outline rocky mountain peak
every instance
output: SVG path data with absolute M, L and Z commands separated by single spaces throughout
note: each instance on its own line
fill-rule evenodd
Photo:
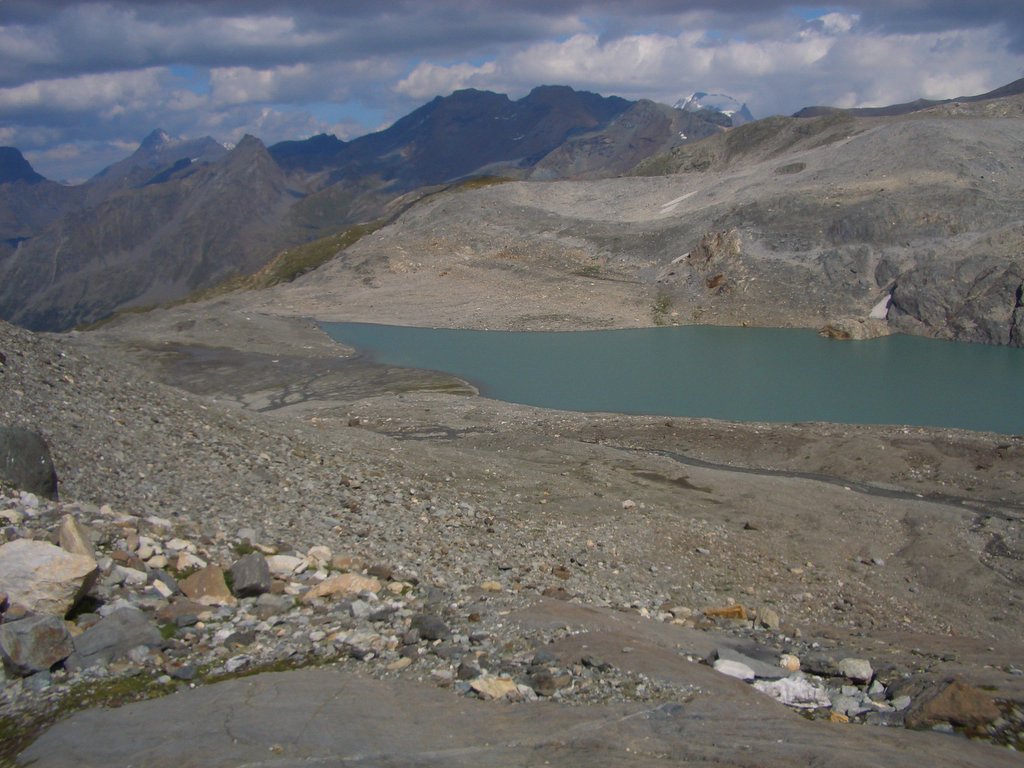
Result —
M 729 118 L 734 126 L 754 121 L 754 117 L 746 105 L 735 98 L 726 94 L 697 91 L 687 97 L 676 102 L 673 106 L 687 112 L 696 112 L 705 110 L 722 114 Z
M 139 147 L 139 151 L 149 152 L 161 149 L 181 143 L 181 139 L 176 139 L 162 129 L 155 129 L 142 140 Z
M 0 147 L 0 184 L 4 184 L 19 181 L 26 181 L 30 183 L 35 183 L 46 180 L 43 176 L 37 173 L 16 147 Z

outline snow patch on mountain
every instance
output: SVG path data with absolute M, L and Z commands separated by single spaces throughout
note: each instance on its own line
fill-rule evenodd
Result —
M 703 110 L 708 110 L 726 115 L 731 119 L 733 126 L 737 126 L 747 122 L 751 122 L 755 119 L 745 103 L 741 103 L 735 98 L 725 94 L 711 94 L 704 92 L 695 92 L 689 96 L 676 102 L 673 106 L 678 109 L 689 112 L 695 112 Z

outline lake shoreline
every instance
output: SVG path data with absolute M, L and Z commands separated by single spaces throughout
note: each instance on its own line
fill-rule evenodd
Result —
M 509 402 L 565 410 L 783 423 L 814 422 L 966 429 L 1011 435 L 1024 433 L 1024 413 L 1017 409 L 1017 383 L 1024 378 L 1024 350 L 893 335 L 849 344 L 837 343 L 805 329 L 752 329 L 695 326 L 632 329 L 523 332 L 446 329 L 373 324 L 318 322 L 318 328 L 347 347 L 358 348 L 365 358 L 384 364 L 446 373 L 472 383 L 484 396 Z M 975 396 L 983 382 L 986 397 Z

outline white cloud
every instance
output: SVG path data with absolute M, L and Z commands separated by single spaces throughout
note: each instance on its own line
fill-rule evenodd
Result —
M 212 101 L 214 105 L 225 105 L 272 101 L 276 100 L 285 94 L 291 84 L 309 79 L 311 68 L 305 63 L 268 69 L 255 69 L 248 67 L 214 68 L 210 73 L 210 80 L 212 91 Z
M 755 114 L 789 113 L 813 104 L 844 106 L 881 105 L 923 97 L 942 98 L 982 92 L 1012 80 L 1024 65 L 1024 57 L 1010 54 L 999 27 L 968 29 L 954 32 L 889 35 L 862 30 L 855 15 L 831 13 L 804 25 L 791 25 L 787 37 L 754 39 L 720 37 L 707 29 L 691 29 L 674 36 L 656 33 L 603 40 L 598 35 L 576 34 L 564 40 L 539 42 L 481 65 L 420 63 L 396 90 L 423 99 L 469 85 L 521 94 L 538 84 L 561 84 L 634 98 L 648 97 L 668 103 L 694 90 L 720 91 L 750 102 Z
M 160 93 L 162 71 L 156 68 L 105 75 L 85 75 L 78 77 L 36 81 L 11 88 L 0 88 L 0 114 L 44 107 L 53 111 L 79 112 L 109 109 L 116 106 L 125 109 L 143 102 L 152 101 L 154 95 Z
M 442 66 L 422 61 L 408 76 L 400 81 L 394 88 L 396 92 L 415 99 L 427 99 L 439 94 L 446 95 L 456 90 L 472 87 L 477 83 L 487 82 L 498 71 L 494 61 L 478 66 L 463 63 L 449 66 Z
M 783 0 L 721 0 L 635 1 L 613 5 L 586 0 L 540 3 L 530 0 L 445 0 L 373 4 L 311 1 L 297 4 L 110 0 L 55 1 L 42 13 L 28 0 L 0 0 L 0 69 L 0 131 L 1 141 L 39 151 L 75 144 L 100 160 L 157 126 L 188 137 L 210 134 L 222 140 L 253 132 L 268 142 L 329 130 L 349 138 L 399 118 L 432 97 L 469 87 L 501 91 L 516 99 L 540 84 L 558 84 L 630 98 L 650 98 L 669 103 L 696 90 L 727 93 L 748 103 L 756 116 L 787 113 L 811 104 L 855 106 L 972 94 L 1002 85 L 1024 74 L 1024 57 L 1013 47 L 1022 41 L 1020 1 L 979 0 L 960 9 L 943 0 L 850 0 L 821 6 L 820 16 L 809 20 Z M 15 5 L 33 12 L 14 13 Z

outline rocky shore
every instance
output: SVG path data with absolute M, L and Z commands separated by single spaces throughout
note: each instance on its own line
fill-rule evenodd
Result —
M 292 385 L 288 370 L 245 387 L 213 357 L 181 380 L 182 342 L 173 315 L 145 346 L 122 327 L 101 335 L 37 336 L 0 323 L 0 425 L 36 431 L 49 443 L 60 484 L 58 501 L 6 485 L 0 500 L 3 681 L 4 758 L 62 765 L 61 739 L 87 712 L 39 733 L 74 710 L 164 695 L 173 704 L 256 672 L 313 666 L 376 686 L 400 686 L 415 700 L 424 686 L 446 694 L 428 705 L 442 719 L 470 700 L 500 700 L 508 707 L 540 707 L 549 723 L 624 706 L 670 714 L 682 726 L 700 707 L 739 706 L 764 715 L 736 722 L 720 717 L 714 738 L 732 745 L 714 758 L 737 764 L 785 765 L 786 754 L 744 754 L 740 742 L 795 738 L 804 754 L 842 756 L 837 765 L 872 751 L 895 766 L 926 756 L 943 765 L 997 765 L 1022 746 L 1024 673 L 1020 666 L 1020 496 L 1024 448 L 1006 436 L 810 425 L 754 425 L 549 412 L 424 390 L 448 388 L 428 376 L 391 394 L 351 394 L 329 346 L 307 325 L 257 317 L 311 367 L 303 397 L 274 399 L 270 394 Z M 255 360 L 276 344 L 254 328 L 246 343 L 238 315 L 222 312 L 219 340 Z M 24 574 L 54 574 L 67 553 L 84 563 L 50 604 L 36 598 L 48 589 Z M 133 744 L 94 744 L 84 754 L 85 765 L 126 758 Z M 697 762 L 707 743 L 690 737 L 666 750 Z M 259 747 L 278 757 L 296 746 L 274 741 Z M 610 766 L 628 758 L 605 743 L 601 753 Z M 234 764 L 228 746 L 207 764 Z M 706 466 L 680 464 L 672 452 L 704 460 Z

